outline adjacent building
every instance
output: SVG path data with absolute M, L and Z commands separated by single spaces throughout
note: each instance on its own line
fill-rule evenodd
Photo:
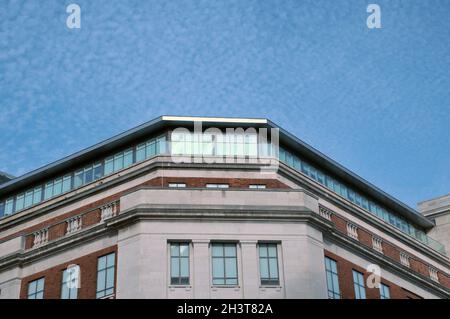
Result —
M 0 298 L 248 298 L 355 298 L 359 299 L 418 298 L 450 298 L 448 229 L 439 218 L 449 219 L 445 212 L 431 210 L 431 214 L 421 214 L 389 195 L 266 119 L 178 117 L 164 116 L 20 177 L 0 181 Z
M 431 236 L 440 242 L 447 248 L 447 253 L 450 249 L 450 194 L 432 199 L 421 202 L 418 205 L 420 212 L 429 219 L 432 220 L 435 225 L 429 232 L 430 237 Z

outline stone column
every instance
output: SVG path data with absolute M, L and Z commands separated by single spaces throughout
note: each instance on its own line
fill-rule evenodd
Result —
M 243 288 L 243 298 L 259 298 L 259 280 L 257 245 L 257 240 L 243 240 L 240 242 L 241 246 L 242 265 L 241 274 L 242 281 L 241 285 Z
M 192 240 L 193 250 L 192 256 L 193 260 L 193 281 L 194 298 L 201 298 L 205 299 L 210 298 L 210 282 L 211 278 L 209 249 L 209 240 L 200 240 Z

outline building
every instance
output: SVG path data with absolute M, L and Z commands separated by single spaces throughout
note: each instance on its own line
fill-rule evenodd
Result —
M 433 221 L 435 225 L 428 234 L 443 244 L 447 249 L 447 253 L 450 249 L 450 194 L 422 202 L 418 204 L 420 212 L 425 216 Z
M 4 172 L 0 171 L 0 184 L 4 183 L 13 179 L 14 177 L 11 175 Z
M 439 238 L 448 245 L 448 236 L 440 236 L 434 222 L 348 170 L 266 119 L 206 118 L 162 116 L 150 122 L 39 169 L 0 184 L 0 298 L 361 298 L 450 298 L 449 260 L 445 246 L 431 237 Z M 373 271 L 381 283 L 374 282 Z

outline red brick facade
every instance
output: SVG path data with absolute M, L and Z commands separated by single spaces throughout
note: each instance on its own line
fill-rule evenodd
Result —
M 73 260 L 23 278 L 22 280 L 21 287 L 20 298 L 24 299 L 27 298 L 28 287 L 28 283 L 40 278 L 45 277 L 44 294 L 44 299 L 59 299 L 61 294 L 62 272 L 70 265 L 75 264 L 79 266 L 81 272 L 80 287 L 78 291 L 78 299 L 96 299 L 97 271 L 97 259 L 100 257 L 110 253 L 116 252 L 116 275 L 117 273 L 117 246 L 112 246 Z
M 355 297 L 353 278 L 353 269 L 363 274 L 365 283 L 370 274 L 363 268 L 348 261 L 337 255 L 325 250 L 325 256 L 330 258 L 336 261 L 339 281 L 339 286 L 342 299 L 354 299 Z M 419 299 L 420 297 L 389 281 L 381 277 L 381 283 L 389 286 L 390 292 L 391 299 Z M 380 299 L 380 292 L 378 288 L 370 288 L 366 286 L 365 289 L 367 299 Z

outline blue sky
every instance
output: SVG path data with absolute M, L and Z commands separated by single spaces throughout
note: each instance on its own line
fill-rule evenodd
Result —
M 360 0 L 328 1 L 241 0 L 75 1 L 48 0 L 4 1 L 0 2 L 0 169 L 18 176 L 163 114 L 184 115 L 267 117 L 351 170 L 413 207 L 418 201 L 450 193 L 450 3 L 445 0 L 364 1 Z M 366 25 L 366 5 L 376 2 L 381 7 L 382 29 L 369 30 Z M 66 5 L 77 2 L 81 8 L 81 30 L 71 30 L 66 27 Z

